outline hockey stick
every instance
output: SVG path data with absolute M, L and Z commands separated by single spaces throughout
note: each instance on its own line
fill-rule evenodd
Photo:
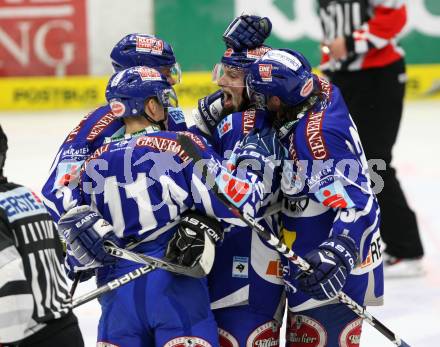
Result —
M 156 269 L 153 265 L 146 265 L 132 271 L 118 278 L 113 280 L 102 286 L 76 299 L 72 300 L 72 308 L 75 308 L 88 302 L 94 299 L 107 292 L 111 291 L 120 287 Z
M 138 263 L 145 264 L 150 264 L 157 268 L 159 268 L 171 272 L 196 278 L 201 278 L 206 276 L 206 273 L 197 265 L 192 267 L 184 266 L 172 263 L 165 260 L 154 257 L 144 254 L 138 253 L 125 249 L 120 248 L 111 243 L 106 243 L 108 244 L 104 244 L 104 248 L 107 253 L 113 256 Z
M 274 235 L 268 231 L 252 217 L 233 206 L 225 196 L 220 192 L 216 177 L 213 176 L 213 170 L 209 170 L 205 166 L 205 177 L 210 176 L 210 181 L 213 185 L 212 190 L 220 202 L 222 202 L 230 212 L 245 223 L 257 233 L 266 242 L 303 271 L 307 272 L 311 272 L 311 266 L 302 258 L 296 254 L 286 245 Z M 397 346 L 410 347 L 410 346 L 373 316 L 363 307 L 356 302 L 347 295 L 341 291 L 337 297 L 339 301 L 347 306 L 360 317 L 367 321 L 372 326 Z M 177 137 L 177 141 L 189 157 L 196 163 L 203 159 L 191 139 L 184 135 L 180 134 Z
M 69 293 L 72 298 L 74 294 L 79 283 L 83 273 L 81 272 L 80 272 L 76 273 L 76 274 L 73 282 Z

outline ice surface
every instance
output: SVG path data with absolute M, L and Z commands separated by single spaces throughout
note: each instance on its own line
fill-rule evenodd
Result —
M 440 346 L 440 210 L 439 206 L 440 194 L 440 102 L 409 102 L 405 108 L 405 112 L 398 140 L 394 153 L 394 163 L 410 204 L 416 210 L 426 253 L 424 264 L 427 273 L 424 277 L 417 279 L 388 280 L 385 284 L 385 306 L 369 309 L 379 320 L 403 338 L 413 347 Z M 79 121 L 86 112 L 53 112 L 25 114 L 0 114 L 0 122 L 9 139 L 9 149 L 4 174 L 12 181 L 26 185 L 39 192 L 41 188 L 58 147 L 66 135 Z M 78 316 L 87 347 L 95 346 L 97 325 L 100 313 L 99 303 L 95 300 L 75 310 Z M 393 346 L 382 335 L 364 323 L 364 331 L 360 346 L 367 347 Z M 76 297 L 95 288 L 93 280 L 78 286 Z

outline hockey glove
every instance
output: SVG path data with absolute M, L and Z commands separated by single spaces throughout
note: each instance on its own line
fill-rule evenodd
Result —
M 283 159 L 283 150 L 275 132 L 270 129 L 254 129 L 235 146 L 231 155 L 227 163 L 227 167 L 231 170 L 236 168 L 240 169 L 239 177 L 242 173 L 242 170 L 247 171 L 249 165 L 252 167 L 253 171 L 261 175 L 266 178 L 271 179 L 276 169 L 280 164 L 279 160 Z
M 213 265 L 215 254 L 215 244 L 219 242 L 223 239 L 223 230 L 219 222 L 212 218 L 192 212 L 188 212 L 181 221 L 176 232 L 168 243 L 165 258 L 177 264 L 190 267 L 200 266 L 206 275 L 209 273 Z
M 318 248 L 308 253 L 304 258 L 310 264 L 313 271 L 312 273 L 303 273 L 299 276 L 298 281 L 299 289 L 311 296 L 313 298 L 319 300 L 325 300 L 333 298 L 340 292 L 345 284 L 347 277 L 355 266 L 358 258 L 358 251 L 353 240 L 346 236 L 339 235 L 328 239 L 321 244 Z
M 81 274 L 80 282 L 86 281 L 92 277 L 95 273 L 95 268 L 89 268 L 85 267 L 80 263 L 78 261 L 73 254 L 69 247 L 67 247 L 66 252 L 64 264 L 65 270 L 67 275 L 70 280 L 74 280 L 78 273 L 82 273 Z
M 223 39 L 225 42 L 227 47 L 233 48 L 235 50 L 251 49 L 262 45 L 267 37 L 269 36 L 272 28 L 272 24 L 269 18 L 250 15 L 241 15 L 243 16 L 236 17 L 230 24 L 223 35 Z
M 104 242 L 109 241 L 119 246 L 121 243 L 120 239 L 114 234 L 113 227 L 96 212 L 91 210 L 90 206 L 84 205 L 70 209 L 59 221 L 58 224 L 59 230 L 63 235 L 72 254 L 81 266 L 85 269 L 90 269 L 110 264 L 115 262 L 115 258 L 107 254 L 103 248 Z
M 216 92 L 198 100 L 198 107 L 192 111 L 192 115 L 191 119 L 187 120 L 187 127 L 195 126 L 206 135 L 211 136 L 217 125 L 224 116 L 222 113 L 224 104 L 224 95 L 222 91 L 218 90 Z

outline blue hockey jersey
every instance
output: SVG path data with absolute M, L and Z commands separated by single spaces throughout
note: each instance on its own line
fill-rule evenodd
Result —
M 98 108 L 86 115 L 80 122 L 67 136 L 57 153 L 54 160 L 49 173 L 49 177 L 42 190 L 45 204 L 55 221 L 69 209 L 77 205 L 77 201 L 72 197 L 72 192 L 78 189 L 78 177 L 80 168 L 86 159 L 96 150 L 102 145 L 107 137 L 116 136 L 124 133 L 124 123 L 112 113 L 109 104 Z M 168 125 L 169 129 L 175 131 L 182 130 L 186 130 L 183 113 L 180 108 L 168 108 Z
M 80 175 L 80 195 L 74 198 L 100 212 L 104 219 L 113 225 L 116 235 L 130 243 L 138 241 L 152 241 L 164 234 L 167 239 L 176 229 L 179 216 L 188 209 L 194 208 L 207 215 L 238 225 L 243 226 L 243 222 L 231 213 L 217 198 L 207 179 L 203 174 L 206 167 L 216 180 L 220 191 L 232 204 L 245 210 L 254 217 L 264 214 L 267 207 L 260 203 L 267 195 L 264 191 L 271 191 L 270 187 L 262 189 L 261 184 L 266 185 L 259 176 L 251 171 L 246 172 L 245 177 L 239 177 L 222 165 L 223 158 L 217 155 L 204 139 L 191 133 L 184 133 L 190 137 L 204 160 L 202 165 L 194 162 L 176 140 L 179 133 L 160 131 L 157 127 L 151 126 L 138 133 L 116 138 L 97 149 L 83 165 Z
M 345 234 L 354 239 L 360 251 L 361 262 L 349 276 L 343 290 L 361 305 L 378 305 L 382 303 L 383 291 L 383 268 L 380 247 L 380 213 L 378 203 L 373 191 L 367 163 L 356 127 L 351 118 L 338 88 L 323 79 L 319 79 L 322 99 L 296 121 L 290 123 L 281 129 L 281 141 L 286 149 L 288 158 L 283 165 L 282 189 L 285 197 L 282 216 L 284 242 L 302 257 L 332 235 Z M 298 270 L 294 265 L 285 263 L 286 280 L 289 285 L 288 296 L 290 310 L 299 311 L 309 309 L 327 303 L 314 300 L 296 289 L 295 276 Z
M 254 311 L 273 316 L 278 319 L 282 319 L 284 304 L 282 270 L 279 254 L 264 242 L 257 234 L 247 227 L 239 227 L 232 225 L 226 225 L 225 238 L 221 246 L 217 247 L 215 260 L 213 268 L 208 278 L 211 301 L 211 307 L 215 309 L 240 305 L 250 305 Z M 219 123 L 213 134 L 212 143 L 215 150 L 220 156 L 229 157 L 233 150 L 235 145 L 239 142 L 254 129 L 261 130 L 271 128 L 266 111 L 250 109 L 243 112 L 237 112 L 227 116 Z M 270 215 L 274 211 L 268 211 L 267 216 L 260 221 L 267 228 L 277 233 L 278 225 L 275 215 Z M 265 206 L 275 207 L 280 195 L 279 184 L 273 184 L 273 196 L 264 202 Z

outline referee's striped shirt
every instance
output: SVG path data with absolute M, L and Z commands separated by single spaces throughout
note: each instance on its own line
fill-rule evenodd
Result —
M 0 181 L 0 343 L 16 342 L 44 328 L 48 321 L 59 318 L 67 314 L 71 308 L 68 286 L 62 265 L 63 257 L 62 248 L 55 225 L 38 196 L 27 188 L 7 181 L 3 177 Z
M 338 70 L 353 71 L 386 66 L 402 58 L 404 54 L 402 48 L 398 45 L 397 38 L 404 28 L 407 19 L 406 0 L 318 0 L 320 18 L 323 31 L 323 44 L 329 44 L 337 38 L 344 36 L 348 55 L 345 60 L 334 61 L 327 52 L 323 52 L 320 70 Z

